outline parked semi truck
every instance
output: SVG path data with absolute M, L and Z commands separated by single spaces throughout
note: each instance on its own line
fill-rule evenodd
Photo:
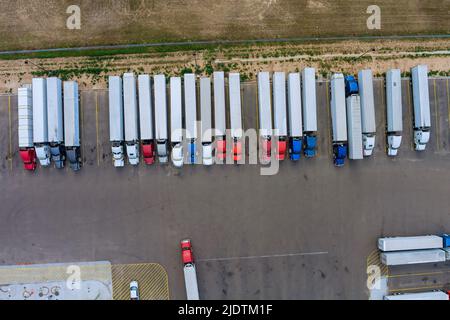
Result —
M 430 139 L 431 121 L 429 91 L 428 80 L 428 67 L 425 65 L 419 65 L 411 69 L 414 106 L 414 142 L 416 151 L 424 151 Z
M 409 251 L 387 252 L 381 252 L 381 261 L 384 265 L 391 266 L 403 265 L 414 264 L 437 263 L 446 261 L 446 255 L 444 250 L 440 249 L 431 249 L 427 250 L 415 250 Z
M 138 165 L 140 161 L 139 122 L 139 118 L 137 101 L 136 78 L 133 73 L 125 73 L 123 77 L 123 82 L 124 90 L 123 94 L 124 98 L 124 110 L 125 132 L 125 141 L 128 159 L 129 163 L 134 166 Z
M 50 145 L 51 158 L 54 163 L 56 168 L 60 169 L 64 168 L 66 155 L 65 156 L 64 135 L 64 121 L 63 108 L 62 85 L 62 81 L 56 77 L 47 78 L 47 99 L 48 133 L 48 137 Z
M 258 75 L 258 95 L 259 117 L 259 127 L 260 142 L 262 154 L 262 158 L 263 162 L 269 162 L 271 159 L 271 152 L 273 130 L 272 119 L 271 87 L 270 80 L 270 72 L 260 72 Z
M 109 76 L 109 114 L 110 120 L 110 141 L 112 145 L 112 150 L 114 165 L 117 168 L 124 167 L 125 162 L 124 161 L 124 120 L 123 97 L 123 87 L 122 78 L 118 76 Z
M 430 292 L 410 293 L 405 293 L 393 295 L 390 295 L 384 296 L 384 300 L 445 300 L 449 301 L 449 294 L 445 292 L 441 291 L 434 291 Z
M 182 106 L 182 82 L 180 77 L 173 77 L 170 79 L 171 111 L 170 115 L 171 117 L 171 136 L 172 158 L 172 162 L 175 167 L 180 168 L 184 165 L 183 138 L 183 126 L 182 119 L 183 121 Z
M 289 153 L 291 161 L 296 161 L 300 160 L 302 151 L 303 135 L 302 101 L 301 90 L 301 80 L 300 73 L 290 73 L 288 76 L 288 90 L 287 94 L 288 108 L 288 116 L 289 144 Z
M 19 149 L 20 155 L 24 165 L 24 170 L 33 171 L 37 168 L 36 152 L 34 147 L 33 134 L 33 97 L 31 84 L 18 89 L 18 129 Z
M 182 258 L 184 266 L 184 273 L 186 290 L 187 296 L 187 300 L 200 300 L 199 293 L 197 277 L 196 269 L 192 247 L 191 240 L 184 240 L 181 242 Z
M 302 72 L 302 96 L 303 118 L 303 126 L 304 141 L 303 145 L 304 149 L 304 153 L 307 158 L 311 158 L 316 156 L 317 142 L 317 133 L 318 129 L 317 120 L 317 108 L 316 85 L 315 68 L 305 68 Z
M 196 78 L 195 74 L 184 74 L 184 81 L 185 114 L 186 128 L 186 137 L 188 144 L 188 149 L 189 161 L 192 165 L 196 163 L 196 154 L 197 132 L 197 93 Z
M 151 79 L 149 75 L 138 75 L 138 84 L 139 92 L 138 90 L 139 100 L 139 114 L 141 146 L 141 150 L 143 155 L 144 161 L 147 165 L 152 165 L 155 161 L 155 148 L 153 118 L 152 88 L 151 83 Z
M 66 153 L 70 168 L 74 171 L 79 171 L 81 168 L 80 127 L 79 104 L 79 92 L 78 83 L 74 81 L 67 81 L 63 83 L 64 91 L 64 141 L 66 149 Z
M 225 160 L 227 151 L 226 136 L 227 135 L 226 128 L 227 130 L 226 117 L 225 82 L 224 72 L 214 72 L 214 103 L 215 131 L 216 153 L 216 158 L 221 161 Z
M 51 156 L 48 135 L 48 126 L 47 103 L 47 84 L 46 79 L 39 78 L 35 78 L 32 80 L 33 100 L 33 139 L 37 158 L 43 167 L 48 167 L 51 163 Z
M 376 137 L 376 122 L 375 113 L 374 92 L 373 77 L 372 70 L 368 69 L 359 72 L 358 77 L 359 91 L 361 107 L 362 138 L 363 144 L 363 152 L 365 157 L 371 156 L 375 147 Z
M 211 79 L 205 77 L 200 80 L 201 115 L 202 135 L 202 151 L 203 165 L 208 166 L 213 165 L 212 128 L 212 118 L 211 83 Z
M 387 71 L 386 78 L 386 92 L 387 114 L 387 150 L 388 156 L 397 156 L 402 142 L 403 122 L 402 98 L 401 75 L 401 71 L 398 69 L 392 69 Z
M 331 79 L 331 113 L 333 129 L 333 146 L 334 164 L 339 167 L 343 166 L 345 163 L 345 159 L 347 155 L 347 127 L 346 110 L 345 87 L 345 83 L 343 74 L 339 73 L 333 75 Z
M 273 76 L 273 89 L 274 111 L 274 124 L 275 134 L 278 140 L 277 145 L 277 160 L 281 161 L 285 160 L 287 148 L 288 133 L 287 124 L 287 113 L 286 90 L 286 74 L 283 72 L 275 72 Z
M 347 114 L 348 142 L 349 159 L 354 160 L 362 160 L 364 156 L 363 151 L 363 138 L 362 133 L 361 114 L 360 95 L 352 95 L 346 98 Z
M 160 163 L 168 163 L 168 132 L 167 125 L 168 121 L 167 108 L 167 92 L 166 79 L 164 75 L 157 75 L 154 77 L 155 97 L 155 132 L 157 147 L 157 152 Z
M 440 249 L 444 247 L 444 237 L 433 235 L 428 235 L 426 236 L 400 237 L 394 237 L 380 238 L 378 241 L 378 247 L 381 251 L 385 252 L 400 251 L 415 250 L 432 249 Z
M 238 162 L 242 160 L 242 151 L 243 153 L 242 144 L 243 133 L 242 120 L 241 90 L 240 77 L 240 73 L 229 73 L 229 92 L 230 110 L 230 114 L 231 136 L 233 140 L 233 159 Z

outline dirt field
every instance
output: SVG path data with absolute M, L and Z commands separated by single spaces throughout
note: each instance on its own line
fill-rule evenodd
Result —
M 367 35 L 430 34 L 450 34 L 450 0 L 380 0 L 375 2 L 381 8 L 382 26 L 381 30 L 368 30 L 366 23 L 369 16 L 366 12 L 369 5 L 373 4 L 373 0 L 221 0 L 113 0 L 75 1 L 81 4 L 82 25 L 81 30 L 71 31 L 66 28 L 66 8 L 75 2 L 71 0 L 19 0 L 15 1 L 0 0 L 0 50 L 27 49 L 115 44 L 189 40 L 248 39 Z

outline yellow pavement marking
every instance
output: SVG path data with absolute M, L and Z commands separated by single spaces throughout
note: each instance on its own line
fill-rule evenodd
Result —
M 12 152 L 12 129 L 11 110 L 11 96 L 8 96 L 8 108 L 9 126 L 9 152 L 8 159 L 10 166 L 10 170 L 11 172 L 13 167 L 12 164 L 12 157 L 13 159 Z
M 98 96 L 98 92 L 96 92 L 96 140 L 97 158 L 97 163 L 99 167 L 100 165 L 100 160 L 99 135 L 99 109 Z
M 330 121 L 331 117 L 330 108 L 331 108 L 330 104 L 329 87 L 329 82 L 327 81 L 325 82 L 326 90 L 326 102 L 327 116 L 328 114 L 327 121 L 327 126 L 330 145 L 328 149 L 328 154 L 331 158 L 333 156 L 332 153 L 332 145 L 333 141 L 331 129 L 331 125 L 332 125 Z
M 440 139 L 439 141 L 440 136 L 438 135 L 440 135 L 439 110 L 438 106 L 439 104 L 437 96 L 436 87 L 436 80 L 435 78 L 433 82 L 434 92 L 434 103 L 435 109 L 436 127 L 436 140 L 437 150 L 439 153 L 440 149 Z
M 395 278 L 406 277 L 425 276 L 429 276 L 433 275 L 450 273 L 450 271 L 438 271 L 434 272 L 430 272 L 418 273 L 405 274 L 401 274 L 389 275 L 388 278 Z
M 421 287 L 407 288 L 399 289 L 389 290 L 389 293 L 401 292 L 416 291 L 431 289 L 439 289 L 443 288 L 443 285 L 435 285 L 433 286 L 425 286 Z

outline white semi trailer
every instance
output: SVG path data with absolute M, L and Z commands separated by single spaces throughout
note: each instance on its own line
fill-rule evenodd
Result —
M 340 167 L 344 165 L 347 154 L 347 145 L 348 141 L 347 130 L 346 104 L 344 75 L 340 73 L 333 75 L 331 79 L 331 112 L 333 131 L 332 135 L 333 139 L 333 148 L 334 162 L 336 166 Z
M 171 113 L 170 112 L 171 120 L 171 135 L 172 157 L 172 162 L 175 167 L 180 168 L 184 165 L 183 140 L 183 126 L 182 122 L 183 118 L 182 111 L 182 82 L 180 77 L 173 77 L 170 79 Z
M 430 101 L 429 97 L 428 74 L 428 67 L 425 65 L 418 65 L 412 69 L 412 85 L 413 89 L 414 111 L 414 142 L 416 151 L 424 151 L 430 139 L 431 123 Z
M 364 156 L 368 157 L 372 155 L 375 147 L 376 137 L 376 122 L 375 113 L 374 92 L 373 77 L 372 70 L 368 69 L 358 72 L 359 95 L 360 93 L 361 110 L 362 134 Z
M 432 235 L 426 236 L 400 237 L 394 237 L 380 238 L 378 241 L 378 247 L 381 251 L 385 252 L 400 251 L 415 250 L 432 249 L 438 249 L 443 248 L 443 238 L 438 236 Z
M 258 85 L 259 127 L 260 142 L 262 151 L 262 158 L 264 162 L 270 161 L 271 157 L 271 144 L 273 132 L 272 115 L 271 91 L 270 74 L 269 72 L 260 72 L 258 75 Z
M 155 132 L 157 147 L 157 152 L 160 163 L 168 163 L 168 131 L 167 124 L 168 126 L 167 103 L 167 92 L 166 79 L 164 75 L 156 75 L 154 78 L 155 100 Z
M 409 293 L 392 295 L 388 295 L 384 297 L 384 300 L 439 300 L 448 301 L 450 296 L 446 293 L 442 291 L 433 291 L 431 292 Z
M 125 73 L 123 77 L 124 94 L 124 110 L 125 132 L 125 141 L 128 159 L 130 165 L 137 166 L 140 161 L 139 122 L 139 116 L 137 100 L 136 78 L 133 73 Z
M 197 135 L 197 93 L 196 78 L 195 74 L 184 74 L 184 87 L 185 109 L 186 136 L 188 144 L 189 154 L 189 161 L 192 165 L 196 163 L 196 145 L 198 136 Z
M 72 170 L 77 171 L 81 169 L 81 147 L 80 137 L 79 92 L 78 83 L 74 81 L 65 81 L 63 85 L 64 87 L 64 137 L 67 159 Z
M 387 150 L 388 156 L 397 156 L 402 142 L 403 122 L 402 92 L 401 79 L 401 71 L 398 69 L 392 69 L 387 71 L 386 78 L 386 92 L 387 114 Z
M 50 145 L 51 156 L 56 168 L 60 169 L 64 168 L 66 155 L 65 156 L 64 137 L 64 125 L 62 87 L 62 81 L 56 77 L 47 78 L 47 105 L 48 127 L 48 138 Z
M 318 123 L 317 122 L 317 106 L 316 87 L 316 83 L 315 68 L 305 68 L 302 72 L 302 98 L 304 134 L 304 153 L 307 158 L 311 158 L 316 156 Z
M 211 79 L 205 77 L 200 80 L 201 115 L 202 135 L 202 153 L 203 163 L 205 166 L 209 166 L 213 165 L 212 134 L 212 110 L 211 83 Z
M 273 87 L 274 121 L 275 136 L 276 136 L 278 141 L 277 146 L 277 160 L 281 161 L 285 160 L 287 148 L 288 133 L 287 124 L 287 110 L 286 87 L 286 74 L 283 72 L 275 72 L 273 76 Z
M 300 73 L 290 73 L 288 76 L 288 89 L 287 93 L 288 109 L 288 117 L 289 149 L 289 153 L 291 161 L 296 161 L 300 160 L 302 150 L 303 138 L 303 128 L 302 105 L 301 84 L 301 80 Z
M 112 145 L 112 150 L 114 165 L 117 168 L 124 167 L 124 120 L 123 97 L 123 85 L 122 78 L 118 76 L 109 76 L 109 109 L 110 131 L 110 141 Z
M 33 139 L 37 157 L 42 167 L 48 167 L 51 163 L 51 156 L 48 135 L 48 126 L 47 103 L 47 84 L 46 79 L 39 78 L 35 78 L 32 80 L 33 100 Z
M 446 255 L 444 250 L 440 249 L 432 249 L 430 250 L 417 250 L 409 251 L 387 252 L 382 252 L 380 256 L 382 264 L 389 266 L 405 265 L 412 264 L 420 264 L 431 263 L 446 262 Z
M 142 145 L 141 149 L 143 154 L 144 162 L 148 165 L 154 164 L 155 160 L 155 152 L 154 129 L 152 90 L 151 79 L 149 75 L 139 75 L 138 78 L 139 112 L 139 121 L 141 144 Z
M 361 104 L 359 95 L 352 95 L 346 98 L 347 112 L 347 117 L 348 139 L 349 159 L 354 160 L 361 160 L 364 158 L 363 149 L 363 139 L 361 117 Z
M 36 153 L 34 148 L 33 135 L 33 104 L 32 89 L 31 85 L 26 85 L 18 89 L 18 127 L 19 149 L 20 155 L 23 162 L 25 170 L 31 171 L 35 170 L 37 166 L 36 157 Z
M 226 157 L 227 148 L 226 141 L 227 130 L 226 111 L 225 84 L 225 79 L 224 72 L 214 72 L 213 79 L 214 77 L 214 114 L 216 149 L 216 156 L 217 160 L 223 161 Z
M 230 110 L 230 114 L 231 136 L 233 140 L 233 159 L 238 162 L 242 160 L 242 140 L 243 136 L 242 115 L 241 92 L 240 73 L 229 73 L 229 92 Z

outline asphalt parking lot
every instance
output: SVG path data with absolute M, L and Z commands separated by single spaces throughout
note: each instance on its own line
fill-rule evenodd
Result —
M 192 239 L 198 264 L 200 294 L 202 299 L 367 299 L 366 274 L 366 258 L 376 247 L 376 239 L 381 236 L 435 234 L 450 230 L 450 133 L 449 120 L 450 112 L 449 79 L 430 79 L 430 92 L 432 119 L 432 137 L 426 153 L 413 152 L 412 137 L 412 100 L 408 82 L 404 80 L 404 139 L 398 158 L 389 160 L 385 154 L 385 109 L 384 88 L 380 79 L 375 82 L 378 130 L 376 150 L 373 157 L 359 162 L 348 162 L 343 169 L 333 167 L 331 156 L 331 127 L 327 83 L 318 83 L 319 153 L 317 159 L 303 160 L 296 164 L 286 161 L 276 176 L 260 176 L 260 166 L 186 166 L 180 171 L 168 166 L 113 168 L 109 140 L 107 90 L 81 92 L 83 170 L 76 174 L 69 170 L 39 169 L 34 173 L 24 172 L 18 152 L 16 96 L 0 96 L 0 193 L 1 209 L 0 240 L 2 244 L 0 265 L 12 265 L 23 263 L 51 263 L 81 261 L 107 261 L 124 264 L 153 262 L 161 264 L 168 271 L 171 299 L 185 299 L 179 241 L 187 237 Z M 243 87 L 244 124 L 246 128 L 257 127 L 256 83 L 245 83 Z M 429 285 L 410 268 L 394 270 L 396 275 L 409 274 L 407 282 L 394 283 L 395 288 L 416 290 Z M 449 281 L 448 266 L 439 266 L 441 272 L 432 285 L 443 288 Z M 420 268 L 420 274 L 433 272 L 434 265 Z

